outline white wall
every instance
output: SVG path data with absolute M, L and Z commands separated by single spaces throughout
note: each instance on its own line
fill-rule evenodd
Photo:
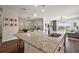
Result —
M 15 11 L 4 8 L 3 11 L 3 22 L 6 17 L 9 18 L 17 19 L 17 26 L 3 26 L 2 34 L 3 34 L 2 38 L 2 42 L 4 42 L 10 40 L 16 39 L 16 37 L 12 34 L 16 34 L 18 31 L 18 15 L 16 11 L 15 13 Z

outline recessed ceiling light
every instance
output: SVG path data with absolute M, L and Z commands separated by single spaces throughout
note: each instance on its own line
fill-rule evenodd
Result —
M 32 15 L 35 17 L 38 15 L 35 13 Z
M 41 12 L 45 12 L 45 9 L 42 9 Z
M 26 23 L 30 23 L 32 22 L 28 22 Z
M 39 5 L 34 5 L 36 7 Z

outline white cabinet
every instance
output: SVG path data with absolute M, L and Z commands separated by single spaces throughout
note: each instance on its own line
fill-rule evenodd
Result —
M 64 39 L 59 45 L 56 50 L 55 53 L 64 53 Z

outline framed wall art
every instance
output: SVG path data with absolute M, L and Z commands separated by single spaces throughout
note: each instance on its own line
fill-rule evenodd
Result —
M 17 19 L 11 18 L 4 18 L 4 26 L 17 26 Z

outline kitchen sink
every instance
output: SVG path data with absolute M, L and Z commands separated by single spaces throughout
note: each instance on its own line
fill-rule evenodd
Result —
M 61 36 L 61 34 L 53 33 L 55 34 L 51 34 L 48 36 L 53 37 L 57 37 Z

